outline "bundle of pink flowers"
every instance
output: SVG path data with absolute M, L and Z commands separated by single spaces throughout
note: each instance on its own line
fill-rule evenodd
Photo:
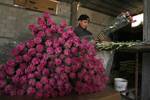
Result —
M 80 40 L 80 39 L 73 31 L 71 27 L 67 26 L 66 22 L 62 21 L 60 25 L 57 25 L 51 18 L 48 13 L 44 13 L 44 15 L 38 18 L 38 25 L 33 24 L 28 26 L 34 36 L 34 38 L 25 42 L 19 44 L 12 50 L 12 54 L 13 58 L 8 60 L 6 64 L 0 65 L 0 94 L 5 95 L 27 95 L 39 97 L 51 97 L 68 95 L 75 92 L 79 94 L 91 93 L 103 90 L 105 87 L 108 79 L 105 73 L 101 60 L 95 57 L 96 51 L 94 45 L 89 42 L 85 39 Z

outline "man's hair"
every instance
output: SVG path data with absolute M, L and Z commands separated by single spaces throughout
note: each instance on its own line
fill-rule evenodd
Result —
M 83 14 L 79 16 L 78 21 L 85 20 L 91 21 L 90 20 L 90 19 L 88 15 L 85 15 Z

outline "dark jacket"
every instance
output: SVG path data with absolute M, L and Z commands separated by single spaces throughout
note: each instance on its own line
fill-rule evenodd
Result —
M 76 34 L 78 36 L 82 39 L 84 37 L 88 38 L 90 41 L 92 38 L 92 33 L 86 29 L 84 29 L 79 26 L 75 28 L 74 31 Z

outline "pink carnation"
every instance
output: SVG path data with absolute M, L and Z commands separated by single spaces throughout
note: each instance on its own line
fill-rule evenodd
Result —
M 58 37 L 58 40 L 60 44 L 64 44 L 65 42 L 65 38 L 64 40 L 61 36 L 59 39 Z
M 55 63 L 56 65 L 60 65 L 62 63 L 61 59 L 57 59 L 59 58 L 55 59 Z
M 56 73 L 60 74 L 65 70 L 63 68 L 59 67 L 56 68 Z
M 45 53 L 43 55 L 43 60 L 46 60 L 50 57 L 49 54 Z M 51 48 L 50 47 L 50 49 L 51 49 Z
M 71 72 L 71 68 L 66 66 L 64 70 L 65 70 L 66 73 L 70 73 Z
M 48 25 L 55 25 L 55 23 L 53 19 L 49 18 L 47 20 Z
M 38 58 L 42 58 L 43 54 L 41 53 L 37 53 L 36 56 Z
M 58 40 L 54 40 L 53 44 L 53 48 L 54 46 L 55 48 L 59 46 L 60 44 Z
M 42 77 L 40 81 L 40 82 L 44 84 L 48 84 L 48 78 L 46 77 Z
M 17 63 L 21 63 L 23 61 L 22 56 L 17 56 L 16 55 L 15 60 Z
M 16 49 L 18 48 L 14 48 L 13 50 L 12 48 L 11 55 L 13 56 L 17 56 L 20 52 Z
M 33 58 L 32 60 L 32 64 L 35 65 L 39 64 L 40 62 L 41 61 L 37 58 Z
M 26 55 L 23 55 L 23 59 L 25 62 L 29 62 L 31 59 L 31 58 L 28 54 L 24 54 Z M 31 52 L 31 51 L 30 50 L 30 52 Z
M 36 47 L 36 51 L 40 53 L 43 52 L 44 48 L 44 46 L 40 44 L 39 43 Z
M 36 92 L 35 88 L 31 87 L 30 87 L 27 89 L 27 93 L 28 95 L 32 95 L 36 93 Z
M 52 47 L 48 47 L 47 50 L 48 55 L 49 54 L 53 54 L 54 53 L 54 49 Z
M 62 52 L 62 48 L 61 47 L 57 47 L 55 50 L 56 54 L 58 54 Z
M 70 41 L 68 41 L 64 44 L 65 48 L 71 48 L 72 44 L 72 42 Z
M 36 25 L 32 24 L 31 24 L 28 26 L 29 30 L 34 31 L 36 27 Z
M 71 79 L 75 79 L 76 77 L 76 73 L 72 73 L 74 72 L 70 73 L 69 75 Z
M 65 49 L 64 51 L 64 55 L 69 56 L 70 54 L 70 50 L 69 49 Z
M 28 72 L 32 72 L 35 71 L 36 67 L 33 65 L 29 65 L 27 69 Z
M 60 58 L 62 61 L 65 57 L 65 55 L 63 54 L 62 55 L 61 53 Z
M 22 85 L 26 83 L 27 83 L 27 78 L 24 74 L 24 76 L 20 77 L 19 82 L 20 80 L 20 84 L 22 84 Z
M 40 37 L 36 37 L 35 39 L 34 37 L 34 41 L 36 44 L 40 44 L 42 42 L 42 38 Z
M 69 65 L 72 63 L 71 58 L 66 58 L 65 61 L 66 64 Z
M 37 35 L 37 37 L 41 37 L 45 36 L 45 33 L 43 31 L 39 31 Z
M 50 16 L 48 12 L 45 12 L 43 15 L 44 18 L 46 19 L 50 18 Z
M 44 86 L 44 90 L 48 92 L 49 90 L 50 92 L 51 86 L 47 84 Z M 49 93 L 49 95 L 50 95 L 50 94 Z
M 23 71 L 21 69 L 17 69 L 16 72 L 17 77 L 18 76 L 23 75 Z
M 67 32 L 63 32 L 62 35 L 63 38 L 66 39 L 70 36 L 69 35 Z
M 71 50 L 71 51 L 73 54 L 77 54 L 78 53 L 78 49 L 75 47 L 74 46 Z
M 67 26 L 67 24 L 66 20 L 62 20 L 60 26 L 61 27 L 63 28 Z
M 35 75 L 30 73 L 29 73 L 27 77 L 29 78 L 27 79 L 31 79 L 35 77 Z
M 43 69 L 42 73 L 44 76 L 48 76 L 50 74 L 49 70 L 45 68 L 46 69 Z
M 42 89 L 43 85 L 42 87 L 42 84 L 39 82 L 36 83 L 36 88 L 38 89 Z
M 47 62 L 46 60 L 41 60 L 40 63 L 41 64 L 39 65 L 46 66 Z
M 29 42 L 28 40 L 26 44 L 28 48 L 33 48 L 35 45 L 34 40 L 29 40 Z
M 52 45 L 52 41 L 50 40 L 46 40 L 45 45 L 50 47 Z
M 29 82 L 30 87 L 31 86 L 35 86 L 36 82 L 35 79 L 30 79 Z
M 5 86 L 4 90 L 6 93 L 10 93 L 10 92 L 13 88 L 13 86 L 9 84 L 10 85 Z
M 3 80 L 0 80 L 0 88 L 3 88 L 6 84 L 7 83 Z
M 46 24 L 43 18 L 39 17 L 38 18 L 38 24 L 41 26 Z
M 15 72 L 14 68 L 10 67 L 7 67 L 6 70 L 5 70 L 8 75 L 13 75 Z
M 13 76 L 12 78 L 12 82 L 16 84 L 20 83 L 19 82 L 19 76 Z
M 41 77 L 41 73 L 39 71 L 35 71 L 34 74 L 36 78 L 37 78 Z
M 16 46 L 16 47 L 19 52 L 23 51 L 25 47 L 25 44 L 23 43 L 21 43 Z
M 49 28 L 48 28 L 45 30 L 46 36 L 51 37 L 52 35 L 52 30 Z
M 31 48 L 28 50 L 28 54 L 31 56 L 36 54 L 36 52 L 35 48 Z
M 51 25 L 51 29 L 53 33 L 57 32 L 57 25 L 53 25 L 55 24 Z
M 7 63 L 8 66 L 10 66 L 14 67 L 16 64 L 14 60 L 8 60 Z
M 71 27 L 67 29 L 67 33 L 73 35 L 74 33 L 72 27 Z

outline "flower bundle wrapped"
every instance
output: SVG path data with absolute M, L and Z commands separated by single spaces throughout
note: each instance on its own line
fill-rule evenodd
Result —
M 51 97 L 68 95 L 73 92 L 80 94 L 97 92 L 103 90 L 105 87 L 108 79 L 105 73 L 101 60 L 95 57 L 96 51 L 94 45 L 89 42 L 85 39 L 82 40 L 74 33 L 72 28 L 67 26 L 66 22 L 62 21 L 60 25 L 57 25 L 51 18 L 48 13 L 44 13 L 43 17 L 39 17 L 37 25 L 33 24 L 29 25 L 29 28 L 33 34 L 34 38 L 25 42 L 19 44 L 12 50 L 12 54 L 13 58 L 8 60 L 6 64 L 0 65 L 0 93 L 2 94 L 14 96 L 12 95 L 27 95 L 39 97 Z

